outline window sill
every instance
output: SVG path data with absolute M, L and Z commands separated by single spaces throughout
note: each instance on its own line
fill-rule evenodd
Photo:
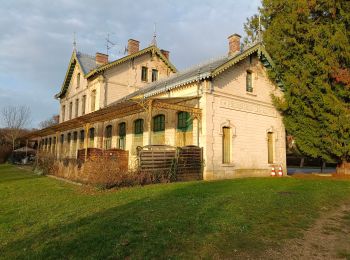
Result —
M 252 96 L 256 96 L 258 95 L 254 92 L 248 92 L 247 90 L 246 94 Z
M 235 167 L 235 164 L 231 163 L 223 163 L 222 162 L 221 167 L 226 167 L 230 168 Z

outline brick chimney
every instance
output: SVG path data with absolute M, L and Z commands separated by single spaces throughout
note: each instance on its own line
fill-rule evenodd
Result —
M 169 54 L 170 52 L 166 50 L 162 49 L 160 50 L 163 55 L 169 60 Z
M 108 63 L 108 55 L 102 53 L 98 53 L 97 51 L 95 58 L 97 66 L 98 65 L 102 65 Z
M 128 55 L 134 54 L 135 53 L 139 51 L 139 47 L 140 43 L 139 41 L 133 39 L 129 39 L 128 41 L 128 45 L 127 49 L 128 51 Z
M 236 34 L 233 34 L 228 37 L 229 43 L 229 50 L 228 55 L 230 56 L 240 51 L 240 41 L 241 37 L 240 35 L 235 33 Z

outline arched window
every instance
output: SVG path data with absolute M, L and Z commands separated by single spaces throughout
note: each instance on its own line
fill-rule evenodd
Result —
M 153 117 L 153 129 L 152 140 L 152 144 L 157 145 L 161 145 L 165 144 L 165 116 L 162 114 L 160 114 Z
M 143 124 L 144 120 L 142 119 L 138 119 L 134 121 L 134 133 L 135 135 L 142 134 L 143 134 Z
M 249 92 L 253 92 L 252 76 L 252 71 L 249 71 L 249 69 L 246 73 L 246 91 Z
M 96 90 L 92 90 L 94 91 L 91 91 L 90 100 L 91 112 L 95 111 L 96 101 Z
M 223 158 L 223 163 L 226 164 L 230 163 L 231 161 L 231 132 L 229 127 L 224 127 L 222 128 L 223 138 L 222 142 Z
M 94 128 L 90 128 L 89 131 L 89 147 L 94 147 L 94 140 L 95 134 L 95 130 Z
M 71 139 L 72 135 L 73 134 L 69 133 L 67 135 L 67 144 L 65 145 L 66 147 L 65 152 L 66 156 L 70 157 L 68 156 L 70 156 L 70 151 Z
M 74 157 L 76 156 L 77 144 L 78 136 L 78 132 L 76 131 L 73 132 L 73 136 L 72 151 L 72 156 Z
M 153 131 L 155 132 L 164 131 L 165 129 L 165 116 L 162 114 L 158 115 L 157 114 L 154 118 L 153 116 Z
M 124 122 L 118 124 L 118 147 L 119 149 L 123 149 L 123 150 L 125 149 L 126 137 L 126 123 Z
M 84 148 L 84 143 L 85 135 L 85 131 L 83 130 L 80 131 L 79 139 L 79 143 L 80 149 Z
M 193 120 L 191 116 L 188 112 L 181 111 L 177 113 L 177 124 L 176 141 L 176 145 L 182 147 L 180 146 L 192 145 L 193 143 L 193 135 L 192 131 L 193 125 Z
M 137 148 L 139 146 L 143 147 L 143 128 L 144 120 L 142 119 L 138 119 L 134 121 L 134 127 L 133 144 L 132 153 L 135 154 L 136 154 Z
M 105 132 L 105 149 L 109 149 L 111 148 L 112 136 L 112 125 L 108 125 L 107 127 L 106 125 Z
M 177 126 L 178 130 L 183 131 L 192 131 L 193 121 L 189 113 L 181 111 L 182 112 L 178 112 L 177 117 Z
M 63 144 L 64 142 L 64 134 L 61 134 L 60 139 L 60 143 Z
M 81 87 L 80 86 L 80 73 L 78 73 L 77 76 L 77 88 Z
M 274 162 L 274 133 L 272 132 L 268 132 L 267 135 L 268 151 L 268 162 L 269 164 L 273 164 Z
M 53 137 L 53 152 L 55 152 L 56 148 L 56 137 Z

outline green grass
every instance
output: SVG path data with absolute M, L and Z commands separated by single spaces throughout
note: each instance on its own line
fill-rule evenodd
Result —
M 12 259 L 17 258 L 120 258 L 130 257 L 134 259 L 155 258 L 222 258 L 246 255 L 257 256 L 265 249 L 285 242 L 284 239 L 296 237 L 315 220 L 322 210 L 329 209 L 350 198 L 350 181 L 308 180 L 292 178 L 256 178 L 206 182 L 194 182 L 154 185 L 109 191 L 98 191 L 70 184 L 47 177 L 37 176 L 9 165 L 0 165 L 0 258 Z

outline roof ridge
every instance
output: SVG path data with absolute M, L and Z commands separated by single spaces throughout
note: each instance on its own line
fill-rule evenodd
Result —
M 159 84 L 164 83 L 173 79 L 181 76 L 186 74 L 187 73 L 192 72 L 192 71 L 201 67 L 203 67 L 220 60 L 228 57 L 225 55 L 221 55 L 223 56 L 209 58 L 211 59 L 209 60 L 207 60 L 201 63 L 193 65 L 190 67 L 189 67 L 182 71 L 180 71 L 171 75 L 168 77 L 163 78 L 157 81 L 152 82 L 144 87 L 139 90 L 145 90 Z
M 96 59 L 94 58 L 96 57 L 90 54 L 85 53 L 80 51 L 77 51 L 77 55 L 81 55 L 86 56 L 92 59 Z

